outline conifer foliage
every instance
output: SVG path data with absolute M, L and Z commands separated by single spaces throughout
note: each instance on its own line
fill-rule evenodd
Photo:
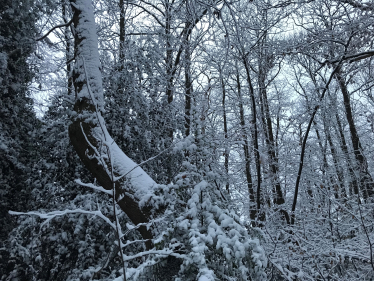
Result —
M 38 145 L 34 140 L 40 123 L 33 111 L 33 103 L 29 95 L 28 88 L 36 71 L 28 63 L 28 58 L 34 50 L 35 44 L 33 39 L 36 34 L 35 23 L 38 15 L 34 9 L 33 1 L 11 1 L 3 0 L 0 6 L 0 187 L 0 222 L 1 260 L 0 275 L 10 270 L 17 265 L 17 261 L 12 260 L 9 256 L 8 250 L 5 243 L 11 230 L 16 224 L 16 219 L 8 214 L 8 210 L 23 210 L 32 204 L 30 175 L 32 174 L 33 166 L 38 160 Z

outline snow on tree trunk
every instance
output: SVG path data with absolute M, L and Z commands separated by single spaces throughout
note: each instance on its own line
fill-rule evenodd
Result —
M 102 116 L 104 109 L 104 103 L 98 46 L 93 7 L 90 0 L 72 0 L 71 4 L 74 14 L 73 19 L 75 34 L 75 64 L 73 78 L 76 97 L 73 116 L 73 121 L 69 128 L 69 137 L 80 158 L 104 189 L 109 190 L 115 189 L 115 193 L 118 204 L 135 225 L 149 222 L 151 215 L 151 208 L 146 206 L 148 202 L 153 195 L 153 191 L 156 184 L 147 173 L 123 153 L 109 134 Z M 139 230 L 143 238 L 152 240 L 152 232 L 142 225 Z M 147 248 L 152 247 L 152 241 L 148 240 L 146 244 Z

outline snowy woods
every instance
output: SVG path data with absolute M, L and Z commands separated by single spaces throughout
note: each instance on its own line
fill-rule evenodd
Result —
M 374 100 L 373 96 L 374 76 L 374 2 L 349 0 L 288 1 L 284 0 L 35 0 L 17 1 L 0 0 L 0 280 L 68 280 L 223 281 L 244 280 L 374 280 Z

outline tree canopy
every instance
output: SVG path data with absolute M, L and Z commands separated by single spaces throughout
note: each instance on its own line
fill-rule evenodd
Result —
M 372 94 L 373 26 L 374 3 L 345 0 L 286 1 L 260 0 L 105 0 L 39 0 L 15 1 L 2 0 L 0 4 L 0 189 L 0 280 L 259 280 L 372 280 L 374 275 L 373 228 L 374 170 L 374 99 Z

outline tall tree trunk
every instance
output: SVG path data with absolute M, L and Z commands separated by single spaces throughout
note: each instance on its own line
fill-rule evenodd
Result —
M 317 112 L 329 86 L 333 78 L 333 77 L 340 66 L 342 60 L 341 60 L 338 65 L 339 66 L 335 67 L 330 76 L 319 98 L 318 104 L 314 107 L 304 136 L 302 139 L 301 147 L 301 151 L 299 165 L 295 187 L 294 194 L 293 202 L 291 211 L 292 211 L 290 223 L 293 225 L 295 221 L 295 213 L 298 196 L 299 187 L 302 174 L 306 145 L 306 144 L 311 127 L 312 124 L 314 120 L 314 118 Z M 300 129 L 301 131 L 301 126 Z
M 337 111 L 336 106 L 333 106 L 336 125 L 334 128 L 338 137 L 339 141 L 340 147 L 344 155 L 344 157 L 346 161 L 348 170 L 348 174 L 349 190 L 350 195 L 354 194 L 358 194 L 359 191 L 357 179 L 353 170 L 353 164 L 350 157 L 346 140 L 341 122 L 340 118 Z M 332 97 L 333 96 L 329 95 L 330 100 L 333 105 L 337 104 L 337 101 L 336 96 Z
M 241 85 L 239 73 L 237 71 L 236 78 L 237 86 L 239 102 L 240 120 L 242 132 L 243 142 L 243 148 L 245 160 L 245 170 L 246 174 L 247 186 L 249 194 L 250 209 L 249 211 L 250 215 L 250 219 L 254 222 L 257 215 L 257 211 L 255 197 L 252 180 L 250 161 L 249 147 L 247 129 L 245 121 L 243 102 L 242 98 L 241 89 Z M 255 206 L 250 206 L 253 204 Z
M 339 68 L 335 76 L 339 84 L 343 97 L 346 116 L 349 126 L 354 155 L 358 165 L 358 167 L 360 186 L 364 198 L 373 197 L 374 193 L 374 185 L 373 180 L 368 170 L 368 166 L 367 161 L 363 154 L 363 150 L 357 130 L 354 121 L 351 107 L 350 96 L 344 79 L 341 73 L 341 68 Z
M 98 46 L 94 15 L 92 4 L 90 0 L 71 0 L 73 12 L 73 22 L 75 29 L 75 62 L 73 82 L 77 97 L 74 107 L 75 114 L 69 129 L 69 137 L 78 155 L 86 167 L 93 175 L 104 189 L 110 191 L 114 190 L 117 203 L 135 225 L 149 222 L 151 218 L 151 208 L 140 203 L 147 195 L 152 194 L 156 184 L 147 174 L 122 152 L 107 131 L 102 115 L 104 108 L 104 103 Z M 153 235 L 150 229 L 143 225 L 138 228 L 139 231 L 146 243 L 148 249 L 153 247 L 152 240 Z M 114 177 L 110 176 L 113 171 Z
M 264 70 L 265 66 L 264 67 L 260 61 L 259 66 L 258 81 L 260 94 L 261 114 L 262 121 L 264 129 L 265 139 L 267 147 L 267 152 L 270 162 L 269 164 L 271 173 L 271 180 L 273 187 L 273 203 L 279 206 L 285 203 L 285 201 L 279 179 L 279 174 L 278 159 L 276 155 L 276 146 L 273 133 L 271 115 L 270 117 L 270 112 L 265 82 L 266 74 Z M 285 219 L 288 224 L 289 222 L 289 215 L 285 210 L 281 209 L 281 212 Z
M 325 178 L 328 167 L 327 156 L 326 149 L 323 144 L 321 136 L 317 127 L 317 122 L 313 121 L 314 127 L 316 134 L 318 142 L 318 144 L 320 148 L 322 155 L 323 165 L 322 172 L 323 178 Z M 323 183 L 326 185 L 327 182 Z
M 124 50 L 125 46 L 125 9 L 124 0 L 120 0 L 119 4 L 120 8 L 120 21 L 119 25 L 120 29 L 119 40 L 119 61 L 121 66 L 121 70 L 123 69 L 124 65 L 125 54 Z
M 220 69 L 220 76 L 222 92 L 222 101 L 224 130 L 225 145 L 225 149 L 224 156 L 225 157 L 224 164 L 226 174 L 227 178 L 226 186 L 226 190 L 229 194 L 230 191 L 229 186 L 229 177 L 228 179 L 229 171 L 229 154 L 230 152 L 227 144 L 228 138 L 227 115 L 226 117 L 226 91 L 224 81 L 222 76 L 222 72 Z
M 332 156 L 334 165 L 336 172 L 338 180 L 338 185 L 337 183 L 339 190 L 340 190 L 343 197 L 346 198 L 346 193 L 344 183 L 344 178 L 342 170 L 338 163 L 338 158 L 337 154 L 336 149 L 332 140 L 330 131 L 328 126 L 325 125 L 325 131 L 326 137 L 328 141 L 330 147 L 330 151 Z
M 187 35 L 185 39 L 185 136 L 189 136 L 190 135 L 191 125 L 191 102 L 192 94 L 193 88 L 192 90 L 191 71 L 191 57 L 189 40 L 188 35 Z
M 337 123 L 337 125 L 338 135 L 340 139 L 341 149 L 343 152 L 345 156 L 347 163 L 348 170 L 350 178 L 350 194 L 358 194 L 359 192 L 359 188 L 357 180 L 355 173 L 353 169 L 354 166 L 351 160 L 349 153 L 348 148 L 343 129 L 339 116 L 336 112 L 335 116 Z
M 172 105 L 174 98 L 174 82 L 173 59 L 173 53 L 171 33 L 171 25 L 172 17 L 171 12 L 172 4 L 167 0 L 165 2 L 165 19 L 166 53 L 166 62 L 165 60 L 166 68 L 166 90 L 167 104 L 165 105 L 166 115 L 166 134 L 167 136 L 166 145 L 169 146 L 172 144 L 174 133 L 173 109 Z M 167 176 L 167 183 L 172 182 L 173 178 L 173 164 L 175 156 L 172 152 L 169 152 L 167 162 L 165 163 Z
M 165 3 L 165 25 L 166 47 L 166 93 L 169 110 L 171 109 L 171 104 L 174 98 L 173 91 L 174 76 L 173 71 L 173 51 L 171 41 L 171 5 L 168 0 Z M 172 141 L 174 132 L 171 117 L 171 113 L 168 121 L 168 137 Z
M 73 78 L 71 74 L 71 42 L 69 34 L 69 27 L 65 27 L 64 36 L 64 37 L 66 44 L 65 48 L 66 62 L 67 73 L 68 85 L 68 95 L 70 96 L 72 95 L 73 87 Z M 68 22 L 68 15 L 67 8 L 65 2 L 64 4 L 63 2 L 62 7 L 63 20 L 66 25 Z
M 248 62 L 246 57 L 243 57 L 243 62 L 246 72 L 247 80 L 249 88 L 249 94 L 251 99 L 252 111 L 252 117 L 253 135 L 254 151 L 256 167 L 257 177 L 257 187 L 256 196 L 257 212 L 260 212 L 262 198 L 261 197 L 261 167 L 259 150 L 258 139 L 257 117 L 256 106 L 255 96 L 250 75 Z M 264 216 L 262 214 L 259 218 L 260 220 L 264 220 Z

